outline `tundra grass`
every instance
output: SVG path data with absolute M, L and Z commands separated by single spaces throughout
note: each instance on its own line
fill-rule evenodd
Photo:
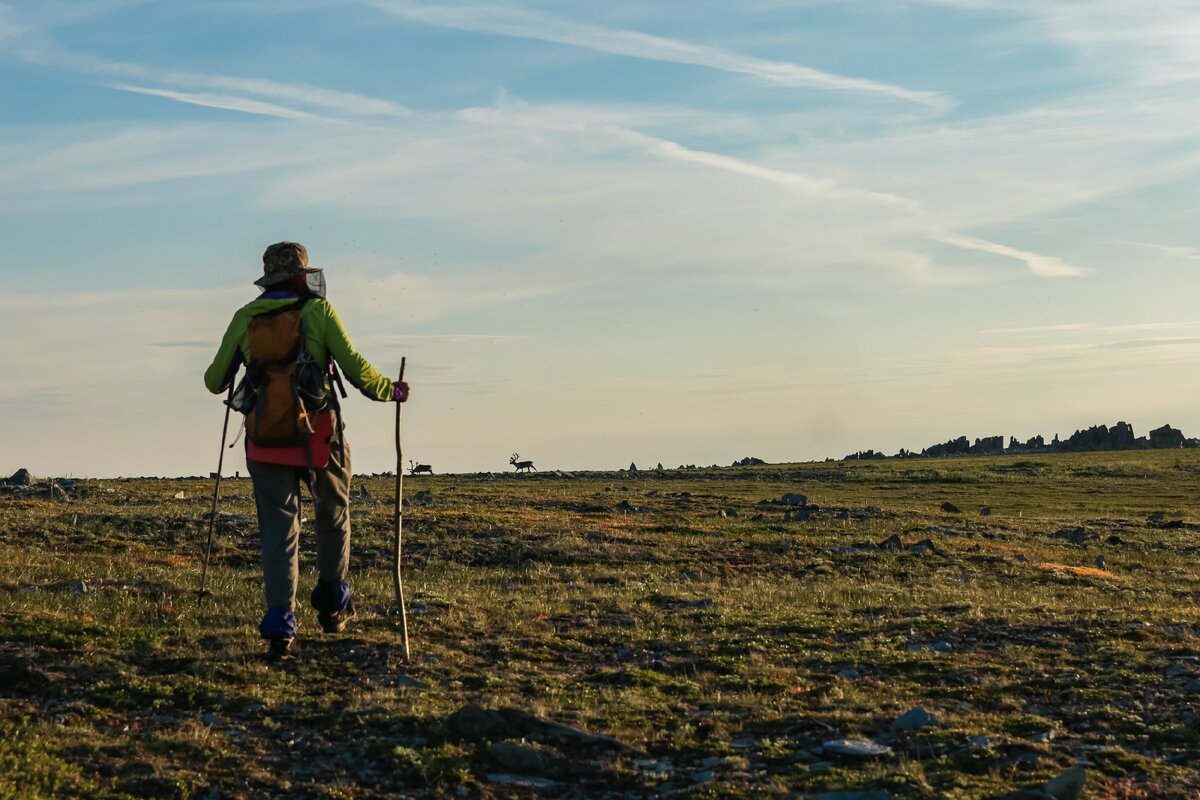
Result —
M 246 480 L 225 480 L 207 600 L 195 597 L 212 484 L 193 480 L 78 481 L 68 500 L 0 493 L 0 797 L 685 797 L 796 796 L 830 790 L 884 788 L 897 798 L 967 798 L 996 796 L 1083 762 L 1090 772 L 1085 797 L 1194 797 L 1200 789 L 1200 506 L 1200 451 L 1151 452 L 828 463 L 634 473 L 426 476 L 406 479 L 405 568 L 413 662 L 402 664 L 398 618 L 390 606 L 391 478 L 358 477 L 352 507 L 352 568 L 359 615 L 343 635 L 324 636 L 300 593 L 301 654 L 293 661 L 270 665 L 255 631 L 263 603 L 251 488 Z M 452 736 L 445 719 L 468 703 L 523 711 L 621 742 L 617 750 L 566 741 L 527 741 L 545 757 L 538 774 L 511 777 L 487 741 Z M 891 755 L 860 761 L 833 758 L 822 745 L 837 738 L 865 738 L 890 746 Z M 914 706 L 936 715 L 937 727 L 901 732 L 891 723 Z M 302 588 L 314 582 L 311 523 L 302 543 Z M 814 507 L 802 522 L 778 498 L 802 492 Z

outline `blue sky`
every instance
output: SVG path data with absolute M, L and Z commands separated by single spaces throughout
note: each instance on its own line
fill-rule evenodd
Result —
M 199 381 L 232 311 L 252 296 L 264 246 L 286 238 L 306 243 L 359 350 L 388 374 L 407 356 L 415 397 L 406 411 L 406 452 L 440 470 L 504 469 L 510 452 L 559 468 L 825 458 L 865 448 L 917 448 L 955 436 L 1069 434 L 1075 427 L 1127 419 L 1141 432 L 1168 422 L 1198 435 L 1197 205 L 1200 7 L 1176 0 L 941 0 L 549 3 L 63 0 L 0 3 L 0 241 L 4 241 L 0 423 L 6 469 L 75 475 L 204 474 L 213 468 L 222 408 Z M 351 399 L 346 413 L 358 471 L 393 467 L 389 407 Z

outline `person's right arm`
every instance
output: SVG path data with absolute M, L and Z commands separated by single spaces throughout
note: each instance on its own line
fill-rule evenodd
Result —
M 233 381 L 239 368 L 243 362 L 243 358 L 240 346 L 245 327 L 239 315 L 235 315 L 225 333 L 216 355 L 204 375 L 205 386 L 210 392 L 217 394 L 226 391 Z

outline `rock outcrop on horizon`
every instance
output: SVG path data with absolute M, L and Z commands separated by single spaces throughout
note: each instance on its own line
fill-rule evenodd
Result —
M 1023 442 L 1010 436 L 1006 445 L 1004 436 L 989 436 L 975 439 L 973 443 L 968 437 L 962 436 L 924 448 L 919 452 L 902 449 L 893 458 L 923 457 L 940 457 L 972 455 L 1026 454 L 1060 452 L 1086 452 L 1149 449 L 1174 449 L 1200 447 L 1200 439 L 1186 437 L 1181 430 L 1165 425 L 1149 432 L 1148 436 L 1137 436 L 1129 423 L 1120 421 L 1111 427 L 1101 424 L 1076 431 L 1064 441 L 1056 433 L 1049 443 L 1039 434 Z M 843 460 L 876 459 L 889 457 L 873 449 L 847 455 Z

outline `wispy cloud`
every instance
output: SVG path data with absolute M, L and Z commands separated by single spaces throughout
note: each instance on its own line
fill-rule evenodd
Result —
M 557 115 L 544 116 L 529 106 L 523 105 L 515 111 L 500 107 L 464 110 L 457 115 L 467 121 L 536 130 L 605 135 L 658 158 L 687 163 L 771 183 L 808 196 L 859 205 L 876 212 L 869 227 L 875 232 L 861 231 L 862 236 L 904 235 L 1021 261 L 1036 276 L 1044 278 L 1078 277 L 1088 274 L 1088 270 L 1067 263 L 1061 259 L 942 229 L 919 201 L 895 194 L 862 189 L 801 172 L 765 166 L 745 159 L 689 147 L 679 142 L 646 134 L 623 126 L 562 121 Z M 917 283 L 932 285 L 974 283 L 974 276 L 935 267 L 930 257 L 917 253 L 896 251 L 883 259 L 900 274 Z M 886 217 L 880 218 L 879 211 L 886 211 Z
M 1059 258 L 1013 248 L 987 240 L 950 232 L 939 232 L 930 235 L 934 240 L 964 249 L 978 251 L 1013 259 L 1024 262 L 1033 274 L 1045 278 L 1077 277 L 1088 274 L 1089 270 L 1068 263 Z
M 236 96 L 226 95 L 188 93 L 163 89 L 156 89 L 125 84 L 113 84 L 112 88 L 128 92 L 165 98 L 188 104 L 260 115 L 296 119 L 321 119 L 317 115 L 261 101 Z
M 1152 250 L 1168 257 L 1189 260 L 1200 261 L 1200 248 L 1187 246 L 1175 246 L 1124 240 L 1111 240 L 1108 243 Z
M 1147 331 L 1193 330 L 1200 329 L 1200 320 L 1161 322 L 1163 321 L 1122 324 L 1064 323 L 1051 325 L 1004 328 L 995 328 L 979 331 L 985 335 L 1024 335 L 1124 333 Z
M 313 116 L 307 109 L 356 117 L 402 117 L 411 113 L 404 105 L 389 100 L 298 83 L 279 82 L 262 78 L 210 74 L 99 57 L 65 50 L 45 33 L 18 22 L 9 6 L 0 2 L 0 49 L 27 63 L 77 73 L 102 76 L 120 81 L 134 81 L 159 85 L 150 87 L 131 86 L 118 82 L 115 88 L 157 96 L 177 101 L 249 113 L 296 118 L 309 118 Z M 183 90 L 217 92 L 222 94 L 193 94 Z
M 940 92 L 916 90 L 877 81 L 840 75 L 789 62 L 762 59 L 710 46 L 628 30 L 578 22 L 554 15 L 498 6 L 455 6 L 418 3 L 407 0 L 364 0 L 367 4 L 405 19 L 432 26 L 558 43 L 605 53 L 642 59 L 693 65 L 750 76 L 778 85 L 850 92 L 887 97 L 945 110 L 953 105 L 952 99 Z

